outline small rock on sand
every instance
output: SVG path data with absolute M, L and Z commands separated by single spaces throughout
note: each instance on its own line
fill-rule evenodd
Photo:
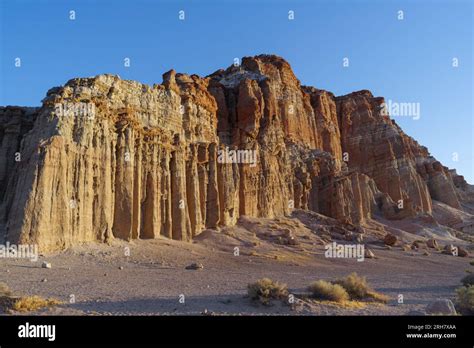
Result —
M 426 245 L 430 248 L 438 249 L 439 247 L 439 246 L 436 240 L 434 239 L 429 239 L 426 243 Z
M 187 270 L 202 270 L 204 267 L 201 263 L 197 262 L 195 262 L 187 266 L 186 267 Z
M 52 267 L 51 263 L 45 262 L 42 263 L 42 268 L 51 269 Z
M 398 239 L 396 236 L 390 233 L 389 233 L 385 235 L 384 239 L 384 243 L 389 246 L 393 246 L 397 243 Z
M 367 249 L 369 248 L 365 249 L 365 258 L 371 258 L 369 259 L 375 258 L 375 254 L 369 249 Z
M 461 257 L 465 257 L 469 256 L 469 254 L 467 250 L 459 246 L 457 247 L 458 249 L 458 256 Z

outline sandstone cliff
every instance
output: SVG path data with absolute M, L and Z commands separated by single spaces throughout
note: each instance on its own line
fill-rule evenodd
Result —
M 109 75 L 69 80 L 64 86 L 50 89 L 40 108 L 2 107 L 0 114 L 0 238 L 15 243 L 37 243 L 43 251 L 61 249 L 80 242 L 125 239 L 165 237 L 181 240 L 190 240 L 204 229 L 236 224 L 240 216 L 271 217 L 290 214 L 293 209 L 307 209 L 353 224 L 363 224 L 378 215 L 387 219 L 403 219 L 431 213 L 433 199 L 471 214 L 474 203 L 472 186 L 429 155 L 428 150 L 409 137 L 387 116 L 381 113 L 382 99 L 365 90 L 338 97 L 329 92 L 301 85 L 287 62 L 276 56 L 243 57 L 241 66 L 220 70 L 205 78 L 173 72 L 164 73 L 162 85 L 150 86 Z

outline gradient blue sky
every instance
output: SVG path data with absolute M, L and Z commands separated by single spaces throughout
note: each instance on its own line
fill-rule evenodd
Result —
M 179 72 L 206 75 L 232 64 L 234 58 L 265 53 L 276 54 L 288 59 L 301 83 L 332 91 L 338 96 L 362 89 L 369 89 L 376 95 L 399 102 L 420 102 L 421 118 L 416 121 L 407 117 L 394 117 L 404 131 L 429 148 L 433 155 L 474 183 L 473 140 L 473 6 L 471 0 L 384 0 L 331 0 L 239 0 L 201 1 L 101 0 L 60 1 L 46 0 L 0 0 L 0 65 L 0 105 L 39 105 L 49 88 L 64 84 L 69 78 L 110 73 L 149 84 L 162 83 L 161 73 L 173 68 Z M 186 21 L 178 20 L 178 10 L 186 10 Z M 131 68 L 125 68 L 122 63 L 125 57 L 131 58 Z M 22 68 L 14 68 L 15 57 L 22 58 Z M 350 58 L 350 68 L 342 68 L 343 57 Z M 397 10 L 404 10 L 405 20 L 397 20 Z M 69 10 L 76 10 L 76 21 L 69 20 Z M 295 10 L 295 20 L 288 21 L 288 10 Z M 459 68 L 452 68 L 452 57 L 459 58 Z M 453 161 L 453 152 L 459 153 L 459 162 Z

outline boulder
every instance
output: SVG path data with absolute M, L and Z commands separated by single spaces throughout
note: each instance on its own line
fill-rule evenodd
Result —
M 185 267 L 185 269 L 190 270 L 202 270 L 204 267 L 201 263 L 197 262 L 195 262 Z
M 467 250 L 460 246 L 457 246 L 457 250 L 459 258 L 460 257 L 467 257 L 469 256 L 469 252 Z
M 42 268 L 51 269 L 52 267 L 51 263 L 45 262 L 42 263 Z
M 367 248 L 365 248 L 364 255 L 365 258 L 367 258 L 371 259 L 376 258 L 376 257 L 372 250 L 371 250 Z
M 455 255 L 456 253 L 456 247 L 454 245 L 450 244 L 444 246 L 442 253 L 444 254 L 451 255 Z
M 397 243 L 398 239 L 396 236 L 390 233 L 389 233 L 385 235 L 384 239 L 384 243 L 389 246 L 393 246 Z
M 430 239 L 426 241 L 426 245 L 430 248 L 438 249 L 439 247 L 439 246 L 438 242 L 434 239 Z

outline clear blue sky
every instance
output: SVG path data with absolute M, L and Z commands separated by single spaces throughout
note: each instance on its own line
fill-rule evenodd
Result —
M 301 83 L 332 91 L 337 95 L 368 88 L 375 95 L 400 102 L 420 102 L 421 118 L 416 121 L 406 117 L 394 118 L 405 131 L 430 149 L 431 153 L 449 167 L 458 169 L 470 182 L 474 184 L 473 141 L 473 6 L 471 0 L 386 0 L 358 1 L 262 0 L 168 1 L 134 0 L 69 0 L 65 1 L 41 0 L 0 0 L 1 42 L 0 105 L 39 105 L 49 88 L 63 84 L 70 78 L 108 73 L 150 84 L 161 83 L 161 73 L 173 68 L 179 72 L 206 75 L 232 64 L 233 58 L 270 52 L 288 59 Z M 178 10 L 185 10 L 186 21 L 178 20 Z M 122 61 L 126 57 L 131 58 L 131 68 L 125 68 Z M 22 68 L 14 68 L 15 57 L 21 57 Z M 349 68 L 342 68 L 343 57 L 351 59 Z M 404 10 L 405 20 L 397 20 L 397 10 Z M 76 21 L 69 20 L 69 10 L 76 10 Z M 288 10 L 295 10 L 295 20 L 288 21 Z M 459 68 L 452 68 L 453 56 L 459 59 Z M 451 160 L 454 152 L 460 154 L 458 163 Z

